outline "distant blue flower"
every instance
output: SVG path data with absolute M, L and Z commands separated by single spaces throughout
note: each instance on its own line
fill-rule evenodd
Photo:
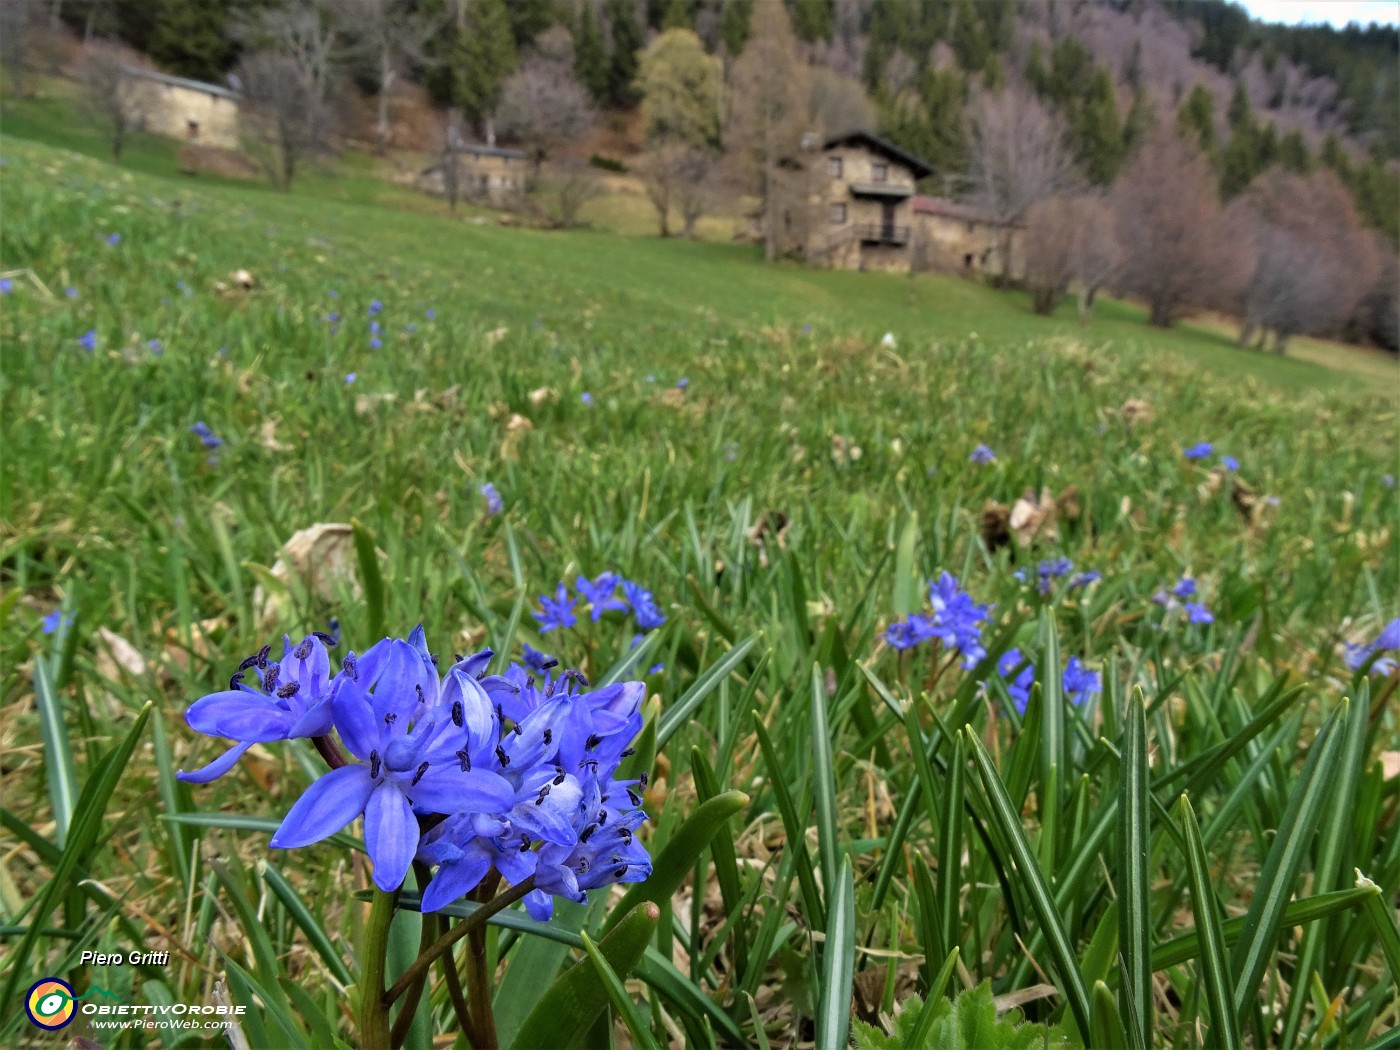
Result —
M 1390 489 L 1394 489 L 1396 484 L 1395 476 L 1387 473 L 1382 475 L 1380 480 L 1384 487 Z
M 284 655 L 280 661 L 270 661 L 268 646 L 242 662 L 226 689 L 199 698 L 186 712 L 186 721 L 197 732 L 238 741 L 235 746 L 206 767 L 191 772 L 177 771 L 178 780 L 204 784 L 224 775 L 253 744 L 293 738 L 325 735 L 332 727 L 332 694 L 326 638 L 312 634 L 293 648 L 289 638 L 284 638 Z M 257 685 L 243 681 L 250 672 Z M 353 654 L 346 659 L 353 666 Z
M 331 312 L 326 315 L 325 319 L 328 324 L 336 324 L 340 319 L 341 315 L 337 312 Z
M 345 374 L 344 381 L 347 385 L 353 384 L 357 379 L 357 373 L 353 372 Z
M 645 382 L 650 384 L 655 382 L 656 378 L 654 374 L 648 374 L 645 378 Z
M 526 665 L 537 672 L 544 673 L 559 663 L 553 656 L 535 649 L 527 643 L 523 646 L 523 657 Z
M 1069 574 L 1073 569 L 1073 562 L 1064 556 L 1041 562 L 1037 568 L 1038 581 L 1037 588 L 1042 595 L 1049 595 L 1053 589 L 1055 580 Z
M 425 315 L 428 320 L 434 320 L 436 315 L 434 308 L 429 308 L 425 311 Z
M 1233 456 L 1227 455 L 1223 455 L 1221 461 L 1222 465 L 1228 472 L 1237 472 L 1239 468 L 1239 462 Z
M 404 332 L 407 334 L 413 334 L 417 332 L 417 324 L 410 323 L 405 325 Z
M 1088 570 L 1073 577 L 1069 583 L 1068 590 L 1072 592 L 1086 587 L 1102 579 L 1102 574 L 1097 570 Z
M 631 606 L 637 626 L 644 631 L 649 631 L 661 626 L 666 622 L 666 618 L 655 601 L 653 594 L 640 584 L 624 578 L 622 585 L 627 602 Z
M 1012 699 L 1018 713 L 1024 714 L 1028 703 L 1030 690 L 1034 682 L 1034 668 L 1023 655 L 1019 648 L 1013 648 L 1006 651 L 998 660 L 997 669 L 999 675 L 1004 679 L 1008 694 Z M 1009 677 L 1024 663 L 1026 665 L 1013 677 Z
M 147 347 L 149 352 L 156 356 L 163 356 L 163 345 L 161 340 L 156 337 L 148 341 Z
M 89 329 L 78 341 L 83 348 L 90 352 L 95 350 L 97 343 L 97 335 L 95 329 Z
M 485 502 L 488 515 L 494 516 L 501 513 L 504 508 L 503 500 L 494 485 L 488 481 L 480 486 L 479 491 Z
M 597 575 L 591 583 L 587 577 L 580 575 L 575 582 L 575 590 L 590 606 L 590 614 L 592 622 L 598 622 L 607 611 L 626 611 L 627 603 L 614 595 L 621 580 L 614 572 L 604 572 Z
M 1353 671 L 1359 670 L 1375 653 L 1400 650 L 1400 617 L 1389 622 L 1374 641 L 1368 644 L 1358 645 L 1347 643 L 1345 647 L 1344 662 Z M 1379 657 L 1370 665 L 1370 673 L 1387 676 L 1396 668 L 1396 660 L 1391 657 Z
M 0 294 L 7 296 L 11 295 L 13 290 L 13 280 L 9 278 L 0 278 Z
M 682 377 L 675 384 L 676 388 L 683 390 L 687 389 L 689 382 L 688 378 Z
M 368 306 L 368 313 L 372 316 L 379 314 L 383 310 L 383 305 L 381 301 L 375 298 Z
M 1185 599 L 1193 597 L 1197 594 L 1197 584 L 1193 577 L 1183 576 L 1177 584 L 1173 587 L 1172 594 L 1179 599 Z
M 801 331 L 802 334 L 809 334 L 813 331 L 813 326 L 809 323 L 807 323 L 802 326 Z
M 662 673 L 664 671 L 665 667 L 664 663 L 658 663 L 649 667 L 647 674 L 650 676 Z
M 594 402 L 593 395 L 589 392 L 584 391 L 581 395 L 581 402 L 587 406 L 591 406 Z
M 188 292 L 188 287 L 186 283 L 182 280 L 176 282 L 176 287 L 178 291 L 184 292 Z
M 1065 697 L 1075 704 L 1082 703 L 1089 694 L 1098 692 L 1102 689 L 1099 675 L 1084 665 L 1077 656 L 1070 656 L 1062 675 L 1062 690 Z
M 930 583 L 929 594 L 932 611 L 926 614 L 916 613 L 890 626 L 886 633 L 886 642 L 896 649 L 908 649 L 928 641 L 937 641 L 944 649 L 960 652 L 964 668 L 970 668 L 987 655 L 981 641 L 982 623 L 990 619 L 989 607 L 974 602 L 969 594 L 959 589 L 957 579 L 945 571 Z
M 327 293 L 329 298 L 339 298 L 339 293 L 337 289 L 330 288 Z
M 382 348 L 382 341 L 376 337 L 370 340 L 369 347 L 376 350 Z
M 1213 445 L 1208 442 L 1202 442 L 1183 450 L 1184 457 L 1190 460 L 1197 460 L 1206 458 L 1213 452 Z
M 577 599 L 569 597 L 565 585 L 561 582 L 557 586 L 556 597 L 552 600 L 544 594 L 540 596 L 542 611 L 530 613 L 539 621 L 541 634 L 560 628 L 571 628 L 578 622 L 573 609 Z
M 1186 602 L 1183 607 L 1187 614 L 1189 624 L 1209 624 L 1214 622 L 1214 616 L 1204 604 L 1195 602 Z
M 73 287 L 65 288 L 65 295 L 69 298 L 75 298 L 79 297 L 79 290 Z
M 969 458 L 972 463 L 983 465 L 987 465 L 996 461 L 996 457 L 993 451 L 985 444 L 978 444 L 972 452 Z
M 41 619 L 42 632 L 46 635 L 51 634 L 71 622 L 71 618 L 57 608 Z
M 122 239 L 122 234 L 113 232 L 106 239 L 106 243 L 110 246 L 114 246 L 120 243 Z
M 373 320 L 369 322 L 369 331 L 374 335 L 381 335 L 383 330 L 381 324 L 377 321 Z
M 196 435 L 206 449 L 216 449 L 224 444 L 223 440 L 216 436 L 203 421 L 197 421 L 188 428 L 190 432 Z

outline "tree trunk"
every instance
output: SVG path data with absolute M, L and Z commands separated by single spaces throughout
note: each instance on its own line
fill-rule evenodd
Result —
M 386 155 L 390 129 L 390 96 L 395 78 L 388 50 L 384 48 L 381 52 L 381 78 L 378 96 L 378 107 L 376 127 L 376 154 L 382 156 Z

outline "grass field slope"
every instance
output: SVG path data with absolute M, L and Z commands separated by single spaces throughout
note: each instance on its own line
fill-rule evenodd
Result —
M 1034 317 L 1019 296 L 949 279 L 766 268 L 745 246 L 504 228 L 355 193 L 293 193 L 176 176 L 137 144 L 137 172 L 110 166 L 25 118 L 0 135 L 0 741 L 1 1043 L 31 1035 L 14 995 L 49 974 L 138 1003 L 203 1002 L 216 991 L 250 1007 L 244 1029 L 253 1046 L 365 1045 L 368 871 L 358 832 L 299 850 L 269 850 L 267 835 L 321 767 L 306 740 L 257 744 L 231 773 L 206 786 L 174 779 L 219 753 L 182 715 L 265 643 L 338 624 L 342 653 L 423 624 L 434 652 L 494 651 L 502 668 L 532 645 L 594 679 L 620 673 L 646 680 L 647 845 L 660 921 L 608 997 L 599 983 L 576 1033 L 591 1045 L 791 1046 L 898 1045 L 1380 1046 L 1400 1020 L 1400 777 L 1394 639 L 1400 566 L 1394 374 L 1359 351 L 1320 362 L 1242 352 L 1210 327 L 1152 331 L 1133 306 L 1107 301 L 1091 323 Z M 510 910 L 484 941 L 502 1047 L 539 1029 L 539 992 L 598 939 L 618 898 L 598 890 L 543 929 Z M 617 609 L 541 632 L 541 598 L 607 571 L 649 589 L 665 623 Z M 403 1046 L 460 1045 L 452 989 L 434 975 L 397 1033 Z M 85 1031 L 104 1046 L 215 1046 L 222 1035 Z M 389 981 L 417 952 L 420 918 L 409 909 L 391 927 Z M 166 966 L 89 966 L 81 952 L 171 951 Z M 717 795 L 734 803 L 689 854 L 696 818 Z M 284 544 L 316 524 L 333 524 L 307 563 Z

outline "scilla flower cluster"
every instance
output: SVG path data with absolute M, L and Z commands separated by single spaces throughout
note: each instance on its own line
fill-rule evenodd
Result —
M 550 918 L 553 895 L 583 901 L 589 888 L 644 880 L 651 872 L 650 858 L 634 833 L 646 818 L 640 807 L 645 780 L 616 780 L 618 770 L 642 724 L 643 683 L 626 681 L 591 691 L 579 672 L 531 674 L 516 664 L 499 676 L 486 673 L 492 652 L 457 658 L 444 672 L 427 648 L 421 625 L 407 639 L 385 638 L 360 655 L 347 653 L 337 674 L 330 674 L 332 636 L 316 633 L 294 646 L 286 638 L 282 659 L 274 662 L 267 647 L 243 662 L 226 689 L 203 697 L 190 706 L 186 720 L 195 731 L 236 741 L 232 749 L 203 769 L 177 774 L 181 780 L 204 784 L 226 773 L 252 744 L 306 736 L 331 766 L 291 807 L 270 842 L 277 848 L 303 847 L 327 838 L 361 817 L 375 884 L 387 893 L 400 888 L 414 860 L 438 867 L 422 898 L 424 911 L 436 911 L 474 889 L 493 869 L 513 886 L 533 876 L 535 889 L 524 898 L 527 909 L 538 920 Z
M 938 642 L 944 649 L 961 653 L 963 667 L 970 669 L 987 655 L 982 642 L 982 624 L 990 620 L 989 605 L 976 603 L 967 592 L 960 589 L 956 578 L 944 571 L 929 586 L 931 612 L 910 614 L 906 619 L 891 624 L 886 631 L 886 642 L 895 649 L 907 650 L 928 642 Z

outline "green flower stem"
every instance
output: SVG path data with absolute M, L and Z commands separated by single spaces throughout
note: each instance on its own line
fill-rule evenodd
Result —
M 391 1032 L 391 1042 L 394 1050 L 398 1050 L 403 1044 L 407 1037 L 417 1011 L 429 972 L 426 969 L 408 990 L 393 1025 Z M 421 932 L 420 937 L 420 955 L 431 947 L 436 924 L 429 915 L 420 915 Z M 426 866 L 415 863 L 419 887 L 426 886 L 429 876 Z
M 485 923 L 480 923 L 470 931 L 466 958 L 467 994 L 477 1033 L 476 1050 L 498 1050 L 498 1042 L 493 1013 L 493 987 L 492 974 L 488 965 L 486 936 L 487 928 Z M 483 884 L 479 890 L 483 896 L 494 891 L 494 885 Z
M 441 937 L 408 968 L 383 997 L 386 1006 L 400 998 L 420 975 L 427 970 L 438 957 L 449 951 L 455 943 L 476 928 L 483 925 L 493 915 L 519 900 L 534 889 L 534 877 L 532 876 L 502 893 L 483 905 Z
M 468 1002 L 465 997 L 460 974 L 453 954 L 450 950 L 441 956 L 440 960 L 450 1000 L 460 1028 L 466 1034 L 469 1044 L 473 1047 L 477 1047 L 478 1039 Z M 449 930 L 449 923 L 445 917 L 438 917 L 437 923 L 440 934 L 446 934 Z
M 386 965 L 387 947 L 397 893 L 388 893 L 375 888 L 365 932 L 365 941 L 361 984 L 362 988 L 359 1024 L 362 1050 L 392 1050 L 388 1010 L 391 1001 L 383 993 Z

